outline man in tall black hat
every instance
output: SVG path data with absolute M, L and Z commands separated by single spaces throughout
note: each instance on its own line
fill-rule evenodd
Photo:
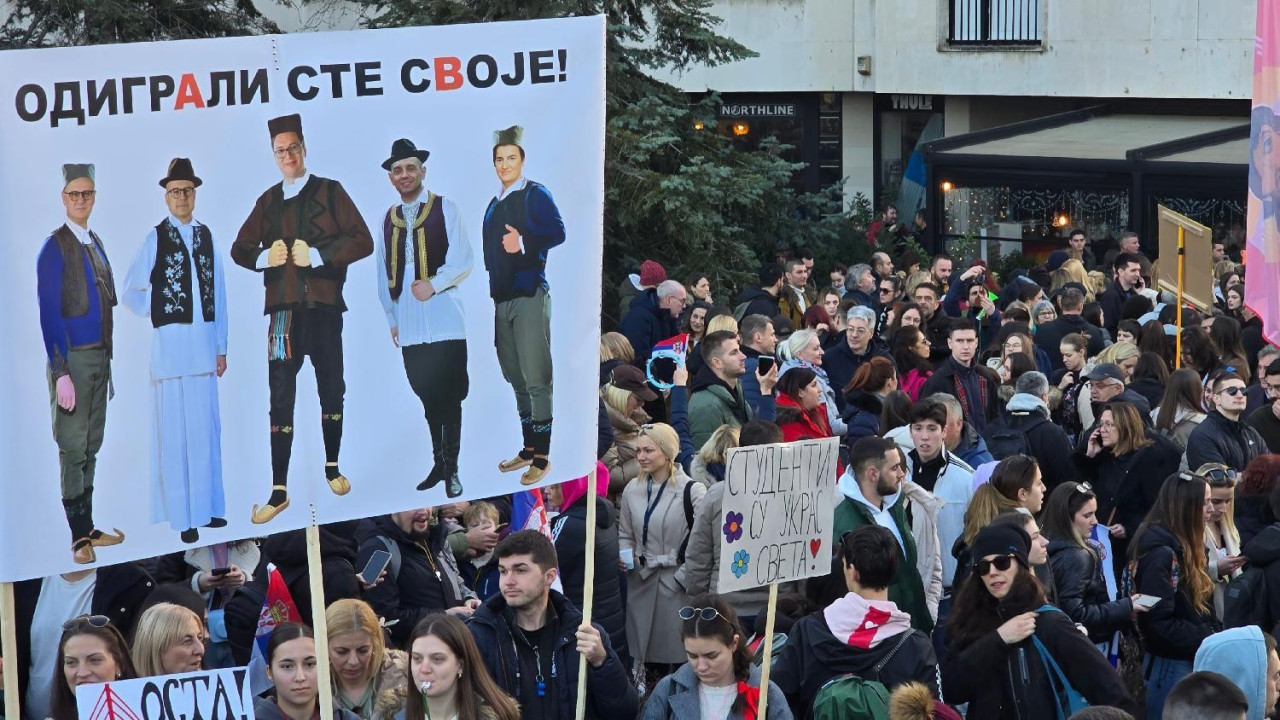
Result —
M 463 403 L 469 388 L 463 306 L 456 287 L 469 276 L 473 266 L 473 252 L 455 203 L 424 188 L 424 163 L 430 154 L 405 138 L 393 142 L 390 157 L 381 164 L 401 200 L 384 214 L 376 255 L 378 296 L 387 317 L 393 342 L 401 349 L 410 386 L 422 402 L 431 438 L 434 463 L 427 477 L 416 488 L 425 491 L 445 481 L 447 497 L 456 498 L 464 492 L 458 473 Z
M 124 539 L 123 532 L 106 533 L 94 528 L 92 503 L 97 454 L 103 441 L 110 388 L 110 364 L 112 348 L 113 308 L 118 303 L 112 271 L 103 243 L 88 223 L 96 201 L 95 169 L 93 164 L 65 164 L 62 168 L 64 186 L 61 194 L 67 220 L 46 238 L 37 260 L 38 305 L 47 361 L 47 372 L 53 417 L 53 434 L 59 450 L 62 501 L 72 538 L 72 558 L 78 565 L 96 562 L 95 548 L 120 544 Z
M 483 249 L 485 265 L 490 277 L 490 294 L 496 305 L 495 343 L 502 373 L 514 392 L 523 434 L 523 446 L 516 456 L 499 464 L 501 473 L 527 468 L 520 479 L 525 486 L 542 481 L 548 471 L 552 421 L 552 359 L 550 349 L 550 294 L 545 269 L 549 250 L 565 241 L 565 228 L 558 208 L 546 187 L 524 177 L 523 127 L 514 126 L 494 132 L 492 160 L 502 187 L 486 208 L 483 225 Z
M 199 540 L 198 527 L 218 528 L 226 526 L 220 445 L 220 420 L 217 380 L 226 370 L 227 338 L 226 298 L 222 267 L 209 228 L 193 218 L 197 189 L 202 183 L 188 158 L 174 158 L 160 182 L 169 214 L 148 233 L 128 273 L 122 293 L 122 303 L 140 317 L 149 317 L 152 327 L 151 351 L 152 431 L 150 435 L 151 521 L 166 522 L 189 544 Z
M 269 522 L 288 506 L 287 479 L 292 446 L 297 374 L 305 357 L 311 357 L 319 395 L 327 484 L 336 495 L 346 495 L 352 486 L 337 467 L 342 434 L 344 392 L 342 329 L 346 307 L 342 294 L 348 266 L 373 252 L 372 236 L 353 202 L 338 181 L 312 175 L 305 166 L 307 152 L 299 114 L 293 114 L 268 120 L 272 150 L 283 179 L 260 195 L 231 248 L 232 259 L 239 265 L 265 274 L 265 313 L 270 319 L 269 343 L 270 431 L 273 482 L 271 495 L 264 507 L 253 506 L 252 521 L 259 524 Z

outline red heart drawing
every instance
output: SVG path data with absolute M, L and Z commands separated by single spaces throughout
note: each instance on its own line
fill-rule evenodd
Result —
M 816 558 L 822 543 L 821 539 L 815 539 L 810 541 L 809 545 L 810 547 L 811 555 Z

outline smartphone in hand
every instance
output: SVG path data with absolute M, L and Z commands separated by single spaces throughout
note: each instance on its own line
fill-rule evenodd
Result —
M 771 356 L 761 355 L 758 359 L 758 373 L 763 376 L 768 374 L 771 371 L 775 364 L 775 358 Z
M 375 584 L 383 571 L 391 560 L 391 554 L 384 550 L 375 550 L 366 564 L 359 574 L 361 581 L 366 585 L 371 585 Z
M 1139 594 L 1134 601 L 1134 603 L 1144 608 L 1150 609 L 1160 602 L 1161 598 L 1154 596 L 1143 594 Z

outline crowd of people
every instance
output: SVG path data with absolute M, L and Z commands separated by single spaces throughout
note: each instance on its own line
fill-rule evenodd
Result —
M 1216 306 L 1184 309 L 1150 286 L 1156 268 L 1131 232 L 1106 249 L 1077 230 L 1040 265 L 1001 278 L 987 265 L 898 247 L 896 211 L 882 215 L 870 262 L 815 269 L 812 253 L 795 247 L 730 301 L 700 272 L 675 281 L 652 259 L 623 283 L 621 325 L 600 338 L 599 464 L 595 475 L 544 488 L 551 534 L 512 529 L 513 495 L 425 508 L 321 527 L 325 617 L 312 617 L 305 538 L 297 531 L 16 584 L 18 688 L 25 720 L 74 720 L 77 685 L 248 664 L 272 566 L 290 592 L 300 616 L 274 628 L 264 658 L 273 687 L 255 700 L 257 717 L 304 720 L 316 717 L 321 683 L 330 682 L 339 720 L 573 718 L 579 684 L 587 682 L 587 718 L 757 718 L 764 697 L 769 718 L 1264 718 L 1275 713 L 1280 670 L 1274 635 L 1280 622 L 1280 350 L 1263 342 L 1261 320 L 1244 304 L 1243 269 L 1215 244 Z M 778 587 L 769 684 L 761 683 L 769 588 L 718 593 L 726 462 L 731 448 L 822 438 L 839 438 L 830 572 Z M 313 625 L 326 624 L 330 678 L 318 678 Z M 392 558 L 378 579 L 356 574 L 377 551 Z M 582 614 L 587 556 L 594 557 L 591 618 Z M 588 503 L 595 503 L 595 532 L 587 528 Z

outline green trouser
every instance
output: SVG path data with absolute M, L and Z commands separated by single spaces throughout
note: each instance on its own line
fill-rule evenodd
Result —
M 53 434 L 58 447 L 61 472 L 61 492 L 64 500 L 75 500 L 92 491 L 97 455 L 103 441 L 107 409 L 110 374 L 110 363 L 107 351 L 104 347 L 70 351 L 67 360 L 67 367 L 75 389 L 75 407 L 69 412 L 59 407 L 57 401 L 56 380 L 48 374 L 51 403 Z
M 503 301 L 496 303 L 495 326 L 495 344 L 499 362 L 504 378 L 513 387 L 520 416 L 538 422 L 549 421 L 552 417 L 552 360 L 550 348 L 550 330 L 551 298 L 544 289 L 539 289 L 534 296 Z

